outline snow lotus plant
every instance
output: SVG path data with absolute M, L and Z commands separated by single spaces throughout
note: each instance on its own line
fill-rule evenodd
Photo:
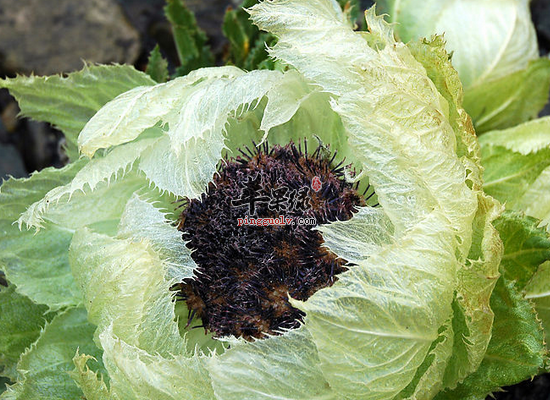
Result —
M 161 85 L 127 66 L 90 66 L 65 78 L 20 77 L 1 81 L 18 99 L 24 114 L 56 124 L 82 156 L 64 168 L 43 170 L 26 179 L 5 181 L 0 192 L 0 265 L 10 285 L 0 292 L 0 350 L 3 375 L 13 383 L 0 397 L 4 399 L 288 399 L 383 399 L 480 398 L 504 385 L 523 380 L 542 371 L 546 357 L 542 328 L 531 303 L 521 293 L 544 258 L 549 259 L 547 238 L 534 221 L 517 214 L 500 217 L 503 207 L 483 191 L 480 148 L 470 119 L 462 107 L 462 87 L 440 37 L 403 44 L 395 40 L 392 28 L 371 9 L 366 15 L 370 32 L 355 32 L 337 2 L 329 0 L 266 1 L 250 9 L 252 21 L 279 39 L 269 53 L 284 69 L 245 72 L 234 67 L 203 68 Z M 289 300 L 306 315 L 300 327 L 250 342 L 233 337 L 215 338 L 201 330 L 186 330 L 186 306 L 175 302 L 170 287 L 193 276 L 197 267 L 177 228 L 179 198 L 198 199 L 207 188 L 222 157 L 235 155 L 241 147 L 264 141 L 283 144 L 304 139 L 331 146 L 361 173 L 355 177 L 346 170 L 347 179 L 367 179 L 375 190 L 381 207 L 363 206 L 351 219 L 319 226 L 327 248 L 351 264 L 332 286 L 319 290 L 305 301 Z

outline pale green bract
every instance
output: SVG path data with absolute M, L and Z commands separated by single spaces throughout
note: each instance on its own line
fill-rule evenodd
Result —
M 92 339 L 102 351 L 103 378 L 87 367 L 90 355 L 81 350 L 74 356 L 75 369 L 70 375 L 87 399 L 297 399 L 431 399 L 444 389 L 453 389 L 480 366 L 490 341 L 493 316 L 489 303 L 502 253 L 502 244 L 492 224 L 502 210 L 500 204 L 482 192 L 479 148 L 469 118 L 463 110 L 461 86 L 440 41 L 421 43 L 414 49 L 394 40 L 391 27 L 371 10 L 366 14 L 370 34 L 354 33 L 336 0 L 286 0 L 262 2 L 248 11 L 255 24 L 279 38 L 270 55 L 289 67 L 284 71 L 242 71 L 234 67 L 206 68 L 163 84 L 135 87 L 109 102 L 85 125 L 78 139 L 81 152 L 88 157 L 52 188 L 46 184 L 18 221 L 24 227 L 44 228 L 39 235 L 58 229 L 70 243 L 69 260 L 76 310 L 56 316 L 55 322 L 86 310 L 88 321 L 97 327 Z M 205 191 L 223 154 L 235 154 L 239 146 L 267 140 L 272 144 L 304 139 L 329 145 L 367 175 L 377 194 L 381 208 L 362 208 L 352 219 L 319 227 L 328 248 L 353 264 L 332 287 L 320 290 L 305 302 L 291 301 L 307 315 L 301 328 L 254 342 L 225 337 L 224 343 L 195 332 L 181 332 L 169 287 L 192 274 L 196 266 L 174 225 L 174 200 L 179 197 L 197 198 Z M 24 379 L 2 398 L 15 398 L 34 384 L 33 375 L 20 371 Z M 104 197 L 117 203 L 103 213 L 94 214 L 90 205 Z M 32 348 L 20 363 L 22 369 L 38 356 Z M 76 391 L 73 386 L 56 388 L 61 399 Z
M 447 43 L 447 50 L 452 53 L 452 63 L 458 72 L 465 91 L 464 107 L 474 121 L 478 133 L 496 129 L 503 129 L 536 117 L 547 101 L 550 84 L 550 60 L 543 58 L 539 59 L 535 29 L 531 21 L 528 0 L 431 0 L 419 2 L 412 0 L 380 0 L 376 2 L 390 15 L 390 20 L 396 23 L 396 29 L 402 40 L 406 41 L 443 33 Z

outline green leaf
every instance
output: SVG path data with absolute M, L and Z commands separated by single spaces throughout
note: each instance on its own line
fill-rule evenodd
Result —
M 501 387 L 517 383 L 534 376 L 540 372 L 544 365 L 547 350 L 544 343 L 543 332 L 532 305 L 516 289 L 514 283 L 501 278 L 497 283 L 491 299 L 491 308 L 495 314 L 495 320 L 488 349 L 479 368 L 454 390 L 441 393 L 435 399 L 440 400 L 475 400 L 484 398 Z
M 11 179 L 3 183 L 0 189 L 0 269 L 4 271 L 9 281 L 17 287 L 17 292 L 27 296 L 36 303 L 48 305 L 51 309 L 56 310 L 64 307 L 78 304 L 81 300 L 80 292 L 73 279 L 68 262 L 68 256 L 67 252 L 72 234 L 65 229 L 49 224 L 48 229 L 37 233 L 33 231 L 21 230 L 14 223 L 30 204 L 43 198 L 46 193 L 55 187 L 62 186 L 69 182 L 84 165 L 82 160 L 60 169 L 48 168 L 33 174 L 29 179 Z
M 0 87 L 9 89 L 10 93 L 18 100 L 22 115 L 38 120 L 51 123 L 65 134 L 69 154 L 73 160 L 77 159 L 76 143 L 78 134 L 91 117 L 105 104 L 120 94 L 138 86 L 146 86 L 154 84 L 153 80 L 147 75 L 127 65 L 98 66 L 92 65 L 86 65 L 81 71 L 70 73 L 65 77 L 58 75 L 47 77 L 32 76 L 28 77 L 21 76 L 0 80 Z
M 0 374 L 8 377 L 15 381 L 16 377 L 16 365 L 24 351 L 38 338 L 45 323 L 51 321 L 55 314 L 53 313 L 47 313 L 48 307 L 35 304 L 30 299 L 15 292 L 14 286 L 11 286 L 0 290 L 0 332 L 3 332 L 0 336 L 0 367 L 4 367 Z
M 546 231 L 538 227 L 539 220 L 531 217 L 525 216 L 521 213 L 506 211 L 499 219 L 495 221 L 495 226 L 498 230 L 504 245 L 504 253 L 500 267 L 500 270 L 504 278 L 508 281 L 516 281 L 515 286 L 517 290 L 522 290 L 535 273 L 541 264 L 550 259 L 550 239 Z
M 515 127 L 500 131 L 491 131 L 481 136 L 479 140 L 482 152 L 482 163 L 485 169 L 484 176 L 485 183 L 484 188 L 486 192 L 495 197 L 501 202 L 505 202 L 508 209 L 523 211 L 528 215 L 543 220 L 550 218 L 550 208 L 546 200 L 550 186 L 550 117 L 545 117 L 540 119 L 524 123 Z
M 496 129 L 504 129 L 535 118 L 548 102 L 548 93 L 550 89 L 550 60 L 542 58 L 530 62 L 526 68 L 498 79 L 488 81 L 468 89 L 465 94 L 464 107 L 473 119 L 478 134 Z
M 194 14 L 185 6 L 183 0 L 167 0 L 167 4 L 164 9 L 167 18 L 171 24 L 177 51 L 181 65 L 176 72 L 176 76 L 183 76 L 195 69 L 213 65 L 214 58 L 207 43 L 207 37 L 203 30 L 198 27 Z
M 87 321 L 86 309 L 81 308 L 74 308 L 59 314 L 45 327 L 39 338 L 21 358 L 17 366 L 20 377 L 17 383 L 10 387 L 0 398 L 4 400 L 55 400 L 78 399 L 82 396 L 82 392 L 68 374 L 74 368 L 73 358 L 77 350 L 93 355 L 97 359 L 101 359 L 101 352 L 92 341 L 93 333 L 96 328 Z M 102 368 L 97 363 L 94 368 Z
M 501 202 L 505 203 L 509 209 L 517 210 L 521 210 L 520 203 L 530 187 L 547 167 L 550 166 L 550 149 L 546 149 L 536 153 L 525 156 L 517 152 L 512 151 L 500 146 L 483 146 L 482 142 L 482 158 L 485 169 L 484 176 L 485 181 L 484 188 L 487 193 L 496 198 Z M 530 201 L 539 201 L 534 198 Z
M 146 73 L 154 80 L 159 83 L 163 83 L 167 81 L 169 77 L 168 68 L 168 64 L 167 60 L 162 57 L 158 43 L 151 52 L 149 56 L 148 63 L 146 69 Z
M 228 7 L 224 19 L 222 27 L 222 31 L 229 41 L 229 50 L 227 62 L 247 70 L 257 69 L 261 65 L 269 69 L 273 69 L 274 65 L 270 60 L 266 47 L 274 45 L 276 41 L 274 36 L 264 32 L 260 32 L 257 26 L 253 25 L 245 8 L 249 8 L 258 3 L 258 0 L 244 0 L 241 5 L 236 9 Z

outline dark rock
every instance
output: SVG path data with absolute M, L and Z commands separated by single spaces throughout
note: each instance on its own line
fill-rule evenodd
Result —
M 8 144 L 0 144 L 0 183 L 4 180 L 11 176 L 15 178 L 25 177 L 27 174 L 23 161 L 15 146 Z
M 531 6 L 532 18 L 536 28 L 540 54 L 542 56 L 548 56 L 550 49 L 550 0 L 532 0 Z M 541 117 L 550 115 L 550 97 L 549 102 L 541 112 L 539 115 Z
M 532 18 L 536 28 L 537 32 L 537 36 L 539 44 L 539 49 L 542 56 L 547 55 L 550 51 L 550 0 L 533 0 L 531 4 L 531 8 Z
M 58 0 L 54 2 L 38 0 L 0 0 L 0 68 L 5 72 L 33 73 L 40 75 L 45 75 L 76 70 L 82 68 L 82 60 L 95 63 L 134 63 L 140 51 L 139 33 L 127 21 L 119 5 L 115 0 Z
M 544 374 L 535 377 L 532 381 L 528 380 L 516 385 L 507 387 L 503 389 L 503 392 L 495 393 L 493 397 L 489 396 L 486 400 L 550 400 L 550 374 Z

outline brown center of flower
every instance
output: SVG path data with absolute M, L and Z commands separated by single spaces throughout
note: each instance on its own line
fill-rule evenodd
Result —
M 248 149 L 235 159 L 226 161 L 202 197 L 188 202 L 181 216 L 179 227 L 198 267 L 194 277 L 175 286 L 180 298 L 186 301 L 189 311 L 189 326 L 195 316 L 200 317 L 204 328 L 219 337 L 231 335 L 247 339 L 260 338 L 266 334 L 278 334 L 281 330 L 297 328 L 305 313 L 289 304 L 289 297 L 304 301 L 318 290 L 334 284 L 337 274 L 345 270 L 346 261 L 337 257 L 323 246 L 323 238 L 314 226 L 337 220 L 348 220 L 359 207 L 365 205 L 365 200 L 357 191 L 357 187 L 344 181 L 342 163 L 334 165 L 334 156 L 326 156 L 321 145 L 310 156 L 292 143 L 283 147 L 276 145 L 270 148 L 266 143 L 254 152 Z

